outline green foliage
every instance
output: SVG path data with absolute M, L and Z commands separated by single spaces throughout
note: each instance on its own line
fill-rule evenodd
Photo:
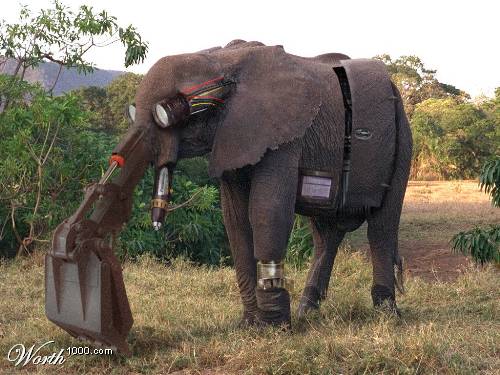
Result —
M 72 94 L 78 97 L 81 106 L 88 114 L 88 121 L 94 129 L 104 130 L 108 132 L 113 132 L 113 128 L 111 120 L 111 116 L 108 105 L 106 105 L 107 101 L 107 93 L 105 88 L 94 86 L 90 86 L 88 87 L 84 87 L 73 91 Z
M 130 124 L 128 117 L 124 115 L 126 107 L 134 102 L 134 99 L 137 88 L 142 79 L 142 75 L 131 73 L 126 73 L 116 78 L 105 88 L 96 87 L 94 86 L 82 88 L 74 91 L 74 94 L 80 97 L 81 103 L 86 111 L 91 112 L 91 122 L 96 129 L 100 129 L 118 134 L 124 134 L 127 130 Z
M 406 112 L 410 119 L 414 140 L 414 147 L 411 179 L 430 179 L 475 178 L 483 162 L 500 151 L 500 90 L 496 90 L 496 98 L 472 103 L 468 94 L 449 84 L 439 82 L 435 76 L 436 70 L 428 69 L 418 56 L 404 56 L 394 59 L 386 54 L 374 57 L 385 63 L 393 81 L 400 91 Z
M 496 207 L 500 207 L 500 156 L 496 156 L 495 158 L 487 162 L 483 167 L 480 176 L 480 187 L 487 193 L 491 195 L 492 204 Z
M 487 229 L 483 228 L 475 228 L 469 231 L 461 232 L 455 235 L 452 240 L 452 244 L 454 252 L 459 252 L 465 255 L 470 255 L 477 262 L 481 264 L 492 262 L 500 264 L 500 225 L 494 225 Z
M 4 135 L 0 139 L 0 169 L 2 173 L 0 181 L 0 220 L 5 223 L 0 240 L 0 247 L 3 255 L 10 253 L 22 244 L 25 249 L 33 242 L 47 240 L 47 233 L 72 212 L 78 205 L 83 187 L 99 176 L 101 170 L 93 168 L 93 164 L 109 153 L 113 138 L 94 131 L 87 126 L 87 114 L 81 110 L 77 96 L 69 95 L 54 97 L 46 95 L 39 87 L 24 84 L 25 91 L 31 95 L 29 103 L 20 101 L 0 114 L 0 132 Z M 1 77 L 0 82 L 6 82 L 5 77 Z
M 105 106 L 107 106 L 110 117 L 109 118 L 109 127 L 116 129 L 119 133 L 123 133 L 129 128 L 129 122 L 126 116 L 124 116 L 126 106 L 133 103 L 137 89 L 143 77 L 142 75 L 131 73 L 126 73 L 113 80 L 106 88 L 107 101 L 105 102 Z
M 184 176 L 188 176 L 190 181 L 191 181 L 197 185 L 201 186 L 205 185 L 218 186 L 218 184 L 216 180 L 209 177 L 208 172 L 208 161 L 206 157 L 195 157 L 193 158 L 180 160 L 176 167 L 176 171 Z
M 451 85 L 439 82 L 435 77 L 436 71 L 426 67 L 421 59 L 416 56 L 402 56 L 393 60 L 389 54 L 384 54 L 373 57 L 383 61 L 386 65 L 392 80 L 398 88 L 401 94 L 407 115 L 411 117 L 417 104 L 429 98 L 440 98 L 453 97 L 458 100 L 462 101 L 470 97 L 468 94 L 458 89 Z
M 494 262 L 500 265 L 500 225 L 496 224 L 487 229 L 481 228 L 475 228 L 469 231 L 461 232 L 455 235 L 452 240 L 454 251 L 463 253 L 465 255 L 470 255 L 477 262 L 483 264 L 487 262 Z M 485 192 L 490 194 L 493 206 L 500 207 L 500 157 L 497 156 L 485 164 L 482 169 L 479 181 L 481 187 Z
M 286 258 L 286 261 L 298 268 L 303 267 L 309 260 L 313 251 L 313 244 L 312 235 L 309 226 L 309 219 L 303 216 L 296 215 L 291 235 L 289 240 Z
M 36 242 L 49 242 L 50 231 L 74 211 L 81 201 L 83 187 L 100 176 L 103 170 L 95 166 L 103 165 L 116 140 L 110 135 L 96 130 L 92 123 L 100 120 L 94 115 L 81 108 L 82 95 L 69 94 L 55 97 L 45 91 L 38 85 L 31 85 L 23 80 L 26 70 L 48 60 L 66 67 L 75 67 L 82 73 L 92 71 L 94 65 L 85 59 L 87 52 L 95 47 L 120 42 L 126 47 L 125 66 L 142 61 L 147 51 L 147 46 L 132 26 L 123 28 L 118 25 L 115 18 L 105 12 L 95 13 L 91 7 L 81 6 L 76 13 L 56 0 L 52 9 L 42 9 L 34 16 L 26 6 L 21 9 L 18 23 L 10 24 L 0 20 L 0 55 L 3 63 L 13 58 L 17 64 L 12 76 L 0 75 L 0 172 L 0 256 L 16 254 L 21 250 L 29 251 Z M 94 99 L 91 110 L 95 109 L 102 93 L 94 91 L 85 95 Z
M 160 259 L 170 260 L 179 256 L 204 264 L 217 265 L 228 263 L 229 251 L 218 198 L 218 190 L 212 186 L 201 186 L 192 182 L 189 177 L 178 171 L 174 174 L 172 206 L 183 205 L 169 213 L 161 230 L 157 232 L 152 229 L 149 206 L 153 189 L 153 174 L 150 169 L 135 190 L 133 216 L 120 236 L 120 256 L 134 258 L 145 253 L 151 253 Z
M 428 175 L 446 178 L 475 178 L 483 162 L 498 152 L 500 145 L 500 135 L 497 130 L 498 126 L 484 109 L 473 104 L 458 102 L 452 98 L 443 99 L 427 99 L 416 106 L 411 122 L 414 140 L 413 170 L 412 177 L 417 178 L 423 175 Z

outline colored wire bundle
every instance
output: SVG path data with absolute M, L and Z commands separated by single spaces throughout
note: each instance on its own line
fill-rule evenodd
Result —
M 224 77 L 220 77 L 213 79 L 188 88 L 181 91 L 182 94 L 186 96 L 193 111 L 190 113 L 193 114 L 207 110 L 212 107 L 216 107 L 223 104 L 224 100 L 215 96 L 219 92 L 226 86 L 233 84 L 231 81 L 224 81 Z

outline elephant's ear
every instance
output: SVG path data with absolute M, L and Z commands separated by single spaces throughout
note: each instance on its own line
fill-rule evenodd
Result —
M 244 49 L 234 49 L 230 51 L 219 50 L 221 61 L 226 63 L 236 82 L 236 89 L 229 99 L 222 114 L 222 119 L 216 132 L 209 168 L 210 176 L 219 177 L 226 171 L 257 163 L 268 149 L 276 149 L 282 144 L 303 136 L 317 114 L 321 103 L 321 95 L 314 73 L 303 64 L 303 59 L 287 54 L 282 47 L 255 46 Z

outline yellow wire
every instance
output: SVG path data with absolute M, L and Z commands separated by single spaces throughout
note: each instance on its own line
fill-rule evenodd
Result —
M 192 107 L 194 107 L 202 105 L 208 105 L 217 106 L 213 103 L 208 103 L 209 102 L 205 103 L 198 103 L 192 104 Z
M 220 87 L 213 89 L 209 91 L 201 93 L 202 94 L 195 95 L 198 96 L 204 96 L 216 91 L 217 91 L 223 88 L 224 87 Z

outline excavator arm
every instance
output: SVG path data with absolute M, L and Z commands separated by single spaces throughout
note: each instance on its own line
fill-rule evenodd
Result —
M 113 151 L 108 169 L 99 182 L 91 185 L 85 189 L 84 200 L 74 214 L 62 222 L 54 232 L 51 250 L 47 253 L 45 261 L 45 289 L 46 293 L 45 308 L 48 319 L 74 336 L 98 344 L 111 347 L 126 355 L 130 354 L 126 339 L 133 322 L 123 280 L 121 265 L 112 248 L 112 240 L 116 236 L 130 216 L 134 189 L 144 174 L 153 157 L 147 129 L 133 126 Z

